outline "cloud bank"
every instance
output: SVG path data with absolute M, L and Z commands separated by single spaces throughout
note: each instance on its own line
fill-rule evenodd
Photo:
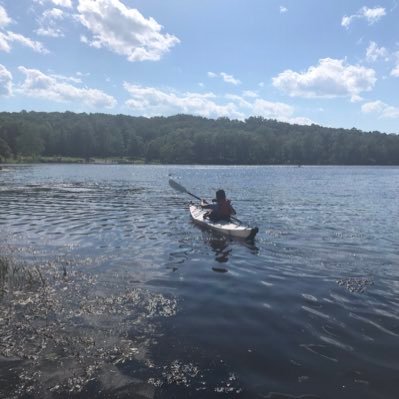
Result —
M 170 90 L 162 90 L 157 88 L 138 85 L 125 82 L 124 87 L 131 97 L 126 104 L 133 112 L 147 116 L 170 115 L 180 113 L 184 113 L 198 115 L 210 118 L 227 117 L 233 119 L 243 120 L 247 117 L 254 115 L 291 123 L 304 124 L 312 124 L 311 120 L 306 117 L 294 117 L 295 109 L 287 104 L 270 102 L 253 96 L 253 93 L 245 98 L 237 95 L 226 95 L 224 98 L 227 102 L 220 99 L 213 93 L 197 93 L 187 92 L 183 93 Z
M 18 86 L 17 91 L 24 96 L 39 98 L 57 102 L 78 103 L 92 107 L 107 108 L 113 108 L 116 104 L 116 99 L 100 90 L 94 89 L 77 87 L 67 82 L 67 79 L 55 76 L 47 75 L 36 69 L 29 69 L 21 66 L 17 68 L 26 76 L 24 82 Z
M 191 93 L 193 92 L 179 93 L 171 90 L 167 91 L 151 87 L 146 87 L 125 82 L 124 87 L 132 98 L 125 103 L 131 109 L 139 112 L 143 112 L 146 116 L 165 115 L 169 115 L 179 113 L 183 113 L 199 115 L 207 117 L 226 117 L 242 119 L 244 116 L 232 102 L 222 105 L 218 105 L 214 100 L 216 96 L 212 93 Z

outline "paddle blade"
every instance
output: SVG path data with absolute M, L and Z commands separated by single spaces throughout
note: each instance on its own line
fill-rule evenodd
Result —
M 169 185 L 174 189 L 177 191 L 184 193 L 187 193 L 187 191 L 183 186 L 179 184 L 175 181 L 173 179 L 169 179 Z

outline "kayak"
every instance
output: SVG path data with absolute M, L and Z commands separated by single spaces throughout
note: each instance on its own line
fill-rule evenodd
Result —
M 191 203 L 189 207 L 190 212 L 191 216 L 195 223 L 206 227 L 231 237 L 235 237 L 249 240 L 254 239 L 258 231 L 257 227 L 253 228 L 244 225 L 233 221 L 220 221 L 214 222 L 204 217 L 205 213 L 209 210 L 201 208 L 201 206 L 197 205 Z

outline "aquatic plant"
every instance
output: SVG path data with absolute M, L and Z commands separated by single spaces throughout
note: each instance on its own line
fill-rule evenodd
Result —
M 90 390 L 102 390 L 111 392 L 123 383 L 127 396 L 135 391 L 138 383 L 152 393 L 155 388 L 150 379 L 141 380 L 120 374 L 119 367 L 139 363 L 140 367 L 148 370 L 148 376 L 158 381 L 162 376 L 163 368 L 156 366 L 148 356 L 149 347 L 156 342 L 159 333 L 156 319 L 175 315 L 176 301 L 163 295 L 127 285 L 115 286 L 99 280 L 96 275 L 79 271 L 77 267 L 60 261 L 41 264 L 30 264 L 19 261 L 9 256 L 0 256 L 0 280 L 2 296 L 0 300 L 0 335 L 2 339 L 0 347 L 0 371 L 6 373 L 5 383 L 0 385 L 0 397 L 14 398 L 27 397 L 40 398 L 63 394 L 72 395 L 84 392 L 90 397 Z M 9 367 L 7 362 L 13 362 L 13 367 Z
M 23 262 L 15 262 L 10 256 L 0 255 L 0 299 L 11 290 L 20 289 L 25 287 L 44 286 L 46 283 L 39 268 L 37 266 L 29 267 Z

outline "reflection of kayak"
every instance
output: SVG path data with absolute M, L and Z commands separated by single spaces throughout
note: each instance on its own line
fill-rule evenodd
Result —
M 228 236 L 241 238 L 246 239 L 254 239 L 254 238 L 258 231 L 257 227 L 253 228 L 237 223 L 233 221 L 228 222 L 226 221 L 222 221 L 214 222 L 208 219 L 204 218 L 204 216 L 207 210 L 203 209 L 198 205 L 190 204 L 190 212 L 194 222 L 211 229 L 219 232 Z

